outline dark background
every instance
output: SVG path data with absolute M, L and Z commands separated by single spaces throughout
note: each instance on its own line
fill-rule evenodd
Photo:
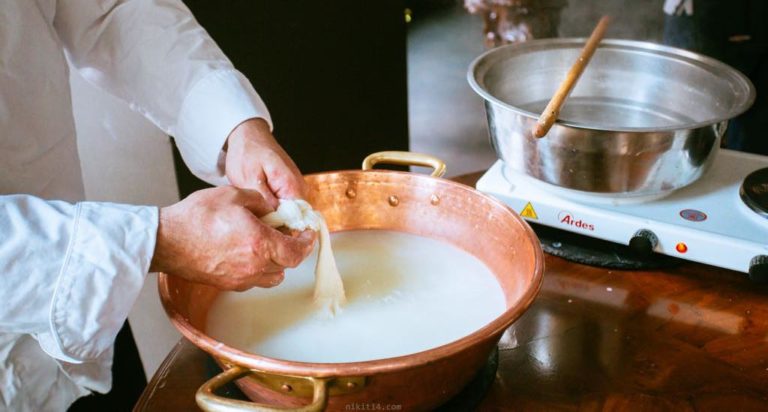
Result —
M 306 1 L 268 1 L 234 0 L 219 2 L 207 0 L 186 0 L 187 4 L 197 19 L 240 71 L 248 77 L 268 107 L 275 126 L 274 135 L 304 173 L 332 170 L 357 169 L 366 155 L 379 150 L 408 150 L 405 4 L 404 0 L 364 1 L 343 0 L 330 2 Z M 182 197 L 206 185 L 191 175 L 175 152 L 177 175 Z

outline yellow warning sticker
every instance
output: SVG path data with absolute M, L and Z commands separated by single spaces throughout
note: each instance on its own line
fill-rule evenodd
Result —
M 527 218 L 534 219 L 538 220 L 538 217 L 531 203 L 529 201 L 520 213 L 520 216 Z

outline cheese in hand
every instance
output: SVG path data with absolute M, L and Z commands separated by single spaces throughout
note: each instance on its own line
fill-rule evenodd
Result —
M 272 227 L 279 227 L 283 226 L 296 230 L 302 230 L 311 229 L 319 232 L 319 254 L 315 271 L 314 303 L 321 309 L 328 310 L 334 315 L 346 301 L 343 283 L 334 258 L 328 229 L 325 221 L 320 213 L 312 209 L 310 204 L 301 199 L 291 200 L 281 199 L 277 210 L 260 218 L 263 222 Z

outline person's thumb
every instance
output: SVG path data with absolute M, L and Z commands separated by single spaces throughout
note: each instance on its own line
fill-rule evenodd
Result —
M 236 201 L 242 206 L 249 210 L 253 214 L 258 217 L 261 217 L 275 210 L 273 207 L 260 192 L 254 189 L 244 189 L 240 188 L 238 191 L 238 196 Z

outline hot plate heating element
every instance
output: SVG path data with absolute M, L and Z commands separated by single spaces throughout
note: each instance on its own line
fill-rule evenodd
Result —
M 768 179 L 768 157 L 720 149 L 709 171 L 697 181 L 664 197 L 655 199 L 621 198 L 564 189 L 509 170 L 500 160 L 477 182 L 477 189 L 500 199 L 529 221 L 629 246 L 641 253 L 657 252 L 675 257 L 748 273 L 754 280 L 768 280 Z

